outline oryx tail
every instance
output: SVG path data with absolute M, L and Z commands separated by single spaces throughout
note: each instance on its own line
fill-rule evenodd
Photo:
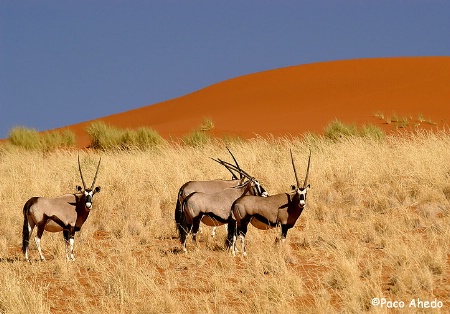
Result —
M 184 212 L 184 206 L 191 196 L 195 194 L 197 192 L 193 192 L 184 199 L 182 204 L 180 206 L 180 212 L 177 223 L 177 227 L 180 238 L 180 242 L 183 244 L 185 243 L 188 235 L 192 228 L 192 224 L 189 224 L 186 218 L 186 216 Z M 177 207 L 179 202 L 178 200 Z
M 26 252 L 29 244 L 30 234 L 28 215 L 30 207 L 34 204 L 38 197 L 34 197 L 32 198 L 26 202 L 23 208 L 23 214 L 24 218 L 22 234 L 22 250 L 25 255 Z
M 181 220 L 182 216 L 182 211 L 180 199 L 182 195 L 183 191 L 183 189 L 185 185 L 183 185 L 179 190 L 178 197 L 177 195 L 176 207 L 174 215 L 175 221 L 177 225 L 177 228 Z

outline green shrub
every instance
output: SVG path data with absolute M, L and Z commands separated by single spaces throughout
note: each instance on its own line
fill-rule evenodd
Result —
M 212 130 L 214 128 L 214 124 L 212 120 L 209 118 L 204 118 L 201 125 L 190 133 L 184 136 L 183 136 L 181 140 L 183 145 L 185 145 L 195 147 L 200 147 L 211 142 L 213 140 L 208 132 Z
M 209 131 L 213 129 L 214 127 L 214 123 L 211 118 L 205 117 L 203 120 L 202 124 L 200 126 L 200 131 Z
M 23 127 L 14 127 L 9 133 L 8 140 L 12 145 L 24 148 L 28 150 L 37 150 L 42 148 L 41 143 L 39 132 L 37 130 Z
M 155 147 L 163 143 L 164 141 L 162 137 L 154 130 L 149 128 L 144 127 L 137 130 L 136 131 L 136 135 L 138 146 L 141 149 L 147 149 Z
M 380 128 L 372 124 L 363 126 L 358 130 L 357 126 L 353 124 L 346 124 L 338 120 L 335 120 L 328 125 L 325 129 L 324 134 L 325 137 L 335 141 L 342 138 L 354 136 L 366 137 L 376 139 L 385 139 L 385 132 Z
M 53 151 L 57 149 L 62 149 L 69 148 L 75 146 L 76 141 L 74 133 L 68 130 L 60 131 L 52 131 L 40 133 L 34 129 L 27 128 L 23 127 L 14 127 L 10 132 L 8 138 L 9 143 L 17 147 L 23 148 L 28 150 L 32 150 Z
M 350 124 L 346 124 L 338 120 L 336 120 L 332 122 L 325 128 L 324 133 L 325 137 L 333 140 L 337 140 L 344 137 L 353 136 L 357 135 L 358 133 L 356 125 Z
M 86 132 L 87 132 L 91 140 L 90 147 L 95 149 L 108 150 L 120 147 L 123 134 L 122 131 L 114 127 L 110 126 L 103 122 L 99 121 L 100 122 L 94 122 L 86 128 Z
M 126 129 L 122 129 L 111 126 L 100 121 L 98 122 L 93 122 L 86 130 L 91 140 L 90 147 L 92 148 L 104 150 L 112 150 L 116 149 L 121 150 L 140 149 L 144 150 L 156 147 L 163 142 L 163 138 L 155 131 L 149 128 L 144 127 L 137 130 Z
M 205 132 L 197 130 L 195 130 L 190 133 L 186 135 L 182 138 L 182 143 L 185 145 L 195 147 L 201 147 L 211 142 L 211 138 L 209 134 Z
M 57 149 L 65 149 L 70 148 L 75 146 L 76 142 L 75 134 L 71 131 L 67 130 L 59 131 L 46 132 L 41 134 L 41 146 L 44 151 L 53 151 Z
M 361 137 L 367 137 L 375 139 L 380 140 L 384 139 L 386 136 L 385 132 L 380 128 L 374 125 L 370 124 L 368 125 L 363 125 L 361 128 L 360 132 L 359 132 Z

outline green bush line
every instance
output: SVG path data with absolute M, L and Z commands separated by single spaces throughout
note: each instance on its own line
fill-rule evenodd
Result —
M 135 130 L 129 129 L 123 129 L 109 125 L 101 121 L 97 121 L 89 125 L 86 129 L 86 131 L 90 138 L 89 148 L 107 151 L 108 150 L 132 150 L 134 149 L 145 150 L 153 149 L 166 142 L 156 131 L 150 128 L 144 127 Z M 36 130 L 23 127 L 15 127 L 9 134 L 8 142 L 14 146 L 29 150 L 53 151 L 59 149 L 64 149 L 74 147 L 76 142 L 75 134 L 69 130 L 48 132 L 40 133 Z M 334 141 L 350 137 L 365 137 L 378 140 L 384 139 L 386 135 L 382 129 L 372 124 L 364 125 L 359 128 L 354 124 L 346 124 L 337 119 L 326 126 L 322 135 L 307 133 L 303 135 L 310 138 L 321 137 Z M 210 143 L 214 140 L 226 142 L 233 142 L 242 141 L 240 137 L 217 139 L 212 137 L 209 131 L 214 128 L 214 122 L 209 118 L 205 118 L 200 126 L 184 136 L 180 139 L 180 143 L 187 146 L 200 147 Z
M 29 150 L 39 150 L 45 152 L 53 151 L 59 149 L 66 149 L 75 147 L 76 139 L 74 132 L 68 130 L 47 132 L 39 133 L 37 130 L 23 127 L 15 127 L 9 132 L 8 141 L 6 141 L 13 146 Z

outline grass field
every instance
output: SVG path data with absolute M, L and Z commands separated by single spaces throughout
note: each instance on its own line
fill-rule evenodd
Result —
M 59 151 L 48 153 L 0 149 L 0 313 L 242 313 L 447 313 L 450 309 L 450 132 L 425 133 L 388 137 L 380 140 L 361 137 L 349 137 L 335 141 L 313 136 L 297 139 L 258 139 L 228 144 L 243 168 L 256 177 L 270 194 L 288 192 L 295 181 L 288 150 L 292 148 L 300 180 L 305 176 L 309 148 L 312 152 L 307 206 L 296 225 L 288 234 L 288 244 L 283 247 L 275 241 L 280 230 L 261 231 L 249 226 L 247 237 L 247 257 L 233 257 L 224 249 L 225 228 L 219 227 L 216 237 L 212 240 L 209 227 L 204 226 L 197 249 L 188 241 L 188 254 L 181 252 L 173 217 L 178 189 L 186 181 L 218 178 L 229 179 L 231 174 L 208 158 L 217 157 L 231 161 L 223 143 L 217 142 L 196 148 L 166 144 L 150 151 L 101 152 L 91 151 Z M 75 191 L 75 186 L 81 184 L 77 163 L 78 153 L 81 158 L 85 181 L 90 184 L 100 155 L 102 160 L 97 182 L 103 190 L 94 197 L 94 207 L 82 229 L 75 237 L 75 262 L 66 262 L 63 234 L 43 233 L 42 246 L 48 262 L 40 262 L 34 241 L 30 245 L 31 263 L 25 263 L 21 252 L 22 206 L 32 196 L 52 197 Z M 372 305 L 372 298 L 384 298 L 383 307 Z M 433 305 L 424 301 L 435 301 L 438 308 L 419 308 Z M 402 303 L 403 309 L 388 308 Z

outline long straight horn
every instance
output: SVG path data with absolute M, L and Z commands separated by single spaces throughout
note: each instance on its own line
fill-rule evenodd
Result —
M 223 164 L 225 166 L 230 168 L 243 175 L 249 179 L 254 179 L 253 177 L 240 168 L 238 168 L 234 165 L 220 159 L 219 159 Z
M 232 157 L 238 169 L 241 170 L 241 169 L 236 159 L 228 147 L 226 147 L 226 148 Z M 242 179 L 242 173 L 240 173 L 240 179 Z
M 309 174 L 310 165 L 311 151 L 310 149 L 310 152 L 308 162 L 307 171 L 303 187 L 305 188 L 307 185 L 308 178 Z
M 78 157 L 78 162 L 79 170 L 81 178 L 83 185 L 83 187 L 86 191 L 86 186 L 83 176 L 81 168 L 79 154 Z
M 220 161 L 211 157 L 211 159 L 222 165 L 232 174 L 232 178 L 237 180 L 238 179 L 235 173 L 224 164 L 222 164 L 224 163 Z
M 93 181 L 91 186 L 91 190 L 93 189 L 96 181 L 99 169 L 99 168 L 101 161 L 101 156 L 97 167 L 97 168 Z
M 292 149 L 290 149 L 291 159 L 294 172 L 297 186 L 298 189 L 300 186 L 298 177 L 295 166 L 292 152 Z

